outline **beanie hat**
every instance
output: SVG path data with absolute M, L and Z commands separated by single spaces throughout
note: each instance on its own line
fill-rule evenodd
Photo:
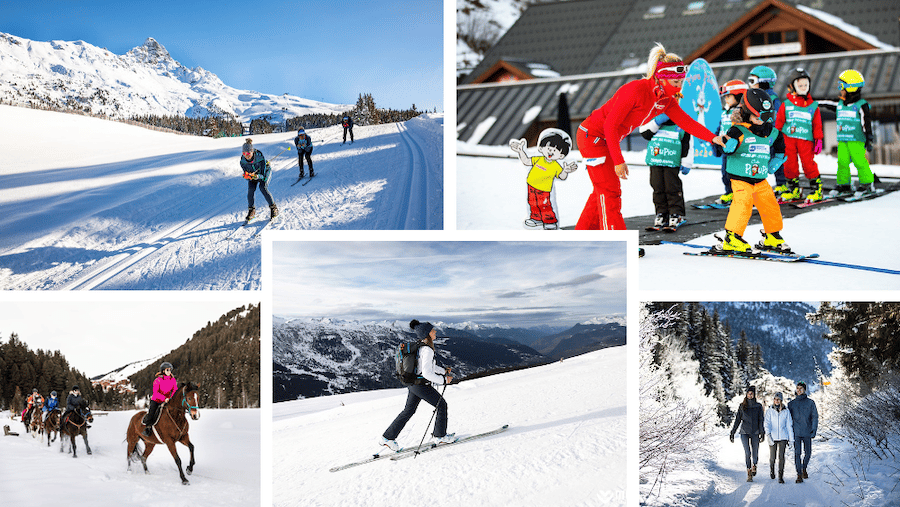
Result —
M 807 385 L 805 382 L 801 381 L 802 382 L 797 383 L 797 387 L 803 387 L 805 391 L 809 389 L 807 389 Z
M 248 139 L 243 145 L 242 149 L 242 153 L 252 153 L 254 150 L 251 139 Z
M 774 398 L 778 399 L 783 401 L 783 397 L 782 392 L 777 392 L 776 394 L 775 392 Z
M 752 392 L 755 394 L 756 394 L 756 390 L 755 386 L 752 386 L 752 385 L 747 388 L 747 393 Z
M 414 319 L 414 320 L 410 322 L 410 326 L 415 332 L 417 336 L 421 341 L 428 337 L 431 332 L 434 328 L 433 324 L 426 322 L 422 323 Z

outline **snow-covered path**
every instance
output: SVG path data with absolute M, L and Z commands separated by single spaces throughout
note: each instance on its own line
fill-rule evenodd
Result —
M 855 453 L 850 445 L 838 440 L 815 440 L 812 445 L 812 455 L 808 470 L 809 478 L 797 485 L 792 448 L 786 451 L 784 485 L 770 478 L 768 445 L 760 445 L 758 472 L 753 482 L 747 482 L 743 448 L 737 436 L 733 444 L 729 442 L 726 429 L 722 429 L 711 441 L 716 459 L 706 463 L 707 470 L 701 471 L 673 473 L 667 479 L 660 496 L 642 497 L 642 505 L 654 506 L 735 507 L 763 507 L 776 505 L 814 507 L 885 507 L 897 505 L 900 501 L 896 462 L 869 463 L 869 469 L 861 470 L 854 462 Z
M 173 457 L 164 446 L 157 446 L 147 460 L 149 474 L 144 474 L 140 463 L 132 463 L 132 472 L 127 472 L 125 432 L 133 411 L 96 413 L 88 438 L 93 453 L 89 456 L 80 436 L 76 442 L 78 457 L 73 459 L 69 453 L 60 453 L 60 440 L 49 445 L 25 433 L 22 423 L 9 419 L 7 411 L 0 419 L 0 426 L 9 425 L 19 436 L 0 436 L 0 497 L 3 505 L 40 505 L 51 504 L 88 505 L 96 507 L 139 506 L 143 507 L 246 506 L 259 504 L 260 490 L 260 414 L 258 410 L 202 410 L 200 420 L 190 422 L 190 437 L 195 446 L 196 464 L 188 486 L 182 486 Z M 177 449 L 185 467 L 189 457 L 188 448 L 177 443 Z
M 138 127 L 67 114 L 0 106 L 5 121 L 0 127 L 0 136 L 13 147 L 13 159 L 0 166 L 0 289 L 211 289 L 242 290 L 260 287 L 260 237 L 251 238 L 267 221 L 257 221 L 230 237 L 246 215 L 247 184 L 239 169 L 239 151 L 245 138 L 210 139 L 154 132 Z M 314 141 L 313 161 L 317 176 L 307 185 L 296 184 L 297 160 L 290 133 L 252 136 L 255 145 L 272 161 L 273 175 L 269 188 L 284 217 L 272 229 L 439 229 L 443 227 L 443 115 L 424 115 L 403 123 L 355 128 L 356 143 L 341 145 L 341 127 L 308 130 Z M 263 217 L 269 216 L 265 201 L 258 191 L 254 197 Z
M 473 380 L 447 387 L 448 431 L 464 435 L 494 429 L 509 423 L 508 432 L 399 461 L 384 460 L 332 473 L 331 467 L 365 458 L 368 452 L 378 452 L 377 439 L 402 408 L 406 398 L 406 389 L 363 392 L 274 404 L 273 435 L 273 497 L 275 506 L 388 505 L 403 497 L 409 505 L 489 505 L 493 506 L 594 505 L 625 505 L 626 445 L 625 346 L 590 353 L 546 366 Z M 396 440 L 403 445 L 419 443 L 433 410 L 424 402 Z

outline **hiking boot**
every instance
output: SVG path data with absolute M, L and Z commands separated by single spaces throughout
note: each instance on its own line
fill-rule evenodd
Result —
M 755 464 L 751 467 L 752 474 L 754 477 L 757 473 L 757 466 Z
M 529 218 L 524 221 L 524 225 L 529 228 L 540 228 L 543 226 L 543 222 L 533 219 Z
M 385 446 L 395 452 L 400 450 L 400 445 L 394 440 L 389 440 L 382 436 L 379 442 L 381 445 Z
M 277 217 L 279 212 L 277 207 L 275 204 L 271 204 L 273 205 L 270 205 L 270 219 L 273 219 Z
M 753 474 L 752 469 L 748 468 L 747 471 L 747 481 L 745 482 L 753 482 Z
M 447 444 L 455 442 L 459 439 L 455 435 L 455 433 L 449 433 L 444 436 L 439 438 L 436 443 L 437 444 Z
M 248 221 L 255 217 L 256 211 L 255 212 L 255 207 L 249 207 L 248 213 L 245 219 L 245 220 L 249 220 Z
M 762 250 L 767 250 L 779 252 L 790 253 L 791 251 L 790 247 L 786 244 L 783 238 L 781 237 L 780 232 L 767 233 L 763 232 L 764 239 L 758 243 L 757 247 Z
M 733 193 L 726 193 L 728 194 L 724 194 L 718 199 L 717 199 L 716 203 L 721 204 L 729 204 L 732 202 L 733 198 Z
M 739 235 L 731 231 L 726 230 L 726 235 L 725 239 L 720 247 L 722 251 L 733 252 L 748 253 L 752 253 L 752 246 L 748 243 Z
M 771 465 L 770 463 L 770 475 L 771 479 L 775 479 L 776 478 L 775 471 L 775 466 L 773 462 Z
M 783 474 L 779 474 L 778 478 L 778 482 L 782 484 L 786 483 L 785 482 L 783 478 Z
M 802 474 L 804 479 L 808 479 L 809 477 L 806 469 L 804 469 Z
M 798 476 L 796 480 L 795 479 L 795 483 L 802 483 L 803 481 L 802 474 L 798 474 Z

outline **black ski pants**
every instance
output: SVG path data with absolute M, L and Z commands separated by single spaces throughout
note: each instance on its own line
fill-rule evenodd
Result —
M 313 173 L 313 166 L 311 158 L 312 151 L 299 150 L 298 155 L 298 161 L 301 178 L 304 174 L 304 155 L 308 163 L 311 176 Z
M 662 214 L 669 215 L 676 214 L 682 216 L 686 216 L 682 182 L 679 175 L 680 167 L 650 166 L 650 183 L 653 190 L 653 201 L 655 208 L 657 214 Z
M 343 142 L 346 142 L 347 134 L 349 130 L 351 142 L 355 141 L 354 140 L 353 132 L 352 128 L 354 127 L 350 126 L 352 127 L 344 127 L 343 132 Z
M 436 407 L 437 412 L 433 435 L 436 438 L 440 438 L 446 435 L 447 421 L 447 403 L 437 391 L 430 385 L 414 385 L 408 387 L 408 395 L 406 404 L 403 410 L 395 419 L 383 434 L 383 437 L 389 440 L 395 440 L 405 425 L 416 411 L 420 401 L 424 400 L 429 404 Z

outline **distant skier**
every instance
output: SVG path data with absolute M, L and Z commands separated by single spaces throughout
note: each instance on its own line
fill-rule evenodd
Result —
M 306 134 L 305 130 L 301 128 L 294 139 L 294 143 L 297 149 L 299 162 L 299 178 L 303 178 L 305 176 L 304 167 L 304 155 L 308 163 L 310 171 L 310 177 L 314 177 L 313 165 L 311 158 L 311 154 L 313 150 L 313 144 L 311 138 Z
M 250 220 L 255 216 L 254 197 L 255 192 L 258 186 L 269 205 L 270 209 L 270 219 L 274 219 L 278 214 L 278 209 L 268 189 L 268 181 L 271 174 L 271 168 L 261 152 L 253 147 L 252 140 L 248 138 L 242 148 L 242 157 L 240 161 L 240 165 L 244 172 L 243 177 L 248 180 L 248 214 L 245 220 Z
M 405 407 L 385 431 L 379 443 L 395 451 L 401 448 L 395 440 L 403 428 L 416 411 L 420 401 L 424 400 L 431 405 L 436 407 L 436 418 L 433 435 L 437 439 L 437 443 L 450 443 L 457 440 L 454 433 L 446 434 L 447 420 L 447 403 L 432 385 L 446 385 L 452 382 L 453 377 L 449 374 L 450 370 L 446 369 L 440 374 L 437 369 L 434 358 L 434 340 L 436 336 L 436 331 L 431 323 L 421 323 L 417 320 L 412 320 L 409 327 L 414 330 L 422 346 L 418 348 L 416 369 L 417 379 L 413 385 L 408 386 L 408 395 Z
M 744 401 L 739 405 L 730 434 L 730 442 L 734 442 L 735 433 L 740 426 L 740 434 L 745 454 L 745 460 L 747 471 L 747 482 L 753 482 L 753 476 L 757 474 L 758 450 L 760 441 L 765 439 L 764 415 L 762 405 L 755 399 L 756 391 L 755 386 L 748 386 Z
M 347 136 L 348 130 L 350 134 L 351 144 L 352 144 L 354 140 L 353 131 L 353 120 L 349 115 L 345 115 L 343 118 L 341 123 L 343 127 L 343 140 L 342 144 L 346 143 Z
M 788 403 L 793 425 L 795 466 L 797 473 L 796 483 L 802 483 L 804 479 L 809 479 L 807 469 L 811 456 L 811 443 L 817 432 L 818 426 L 818 414 L 815 402 L 807 397 L 806 393 L 807 387 L 805 382 L 799 382 L 796 387 L 796 397 Z M 806 448 L 801 460 L 801 447 Z

